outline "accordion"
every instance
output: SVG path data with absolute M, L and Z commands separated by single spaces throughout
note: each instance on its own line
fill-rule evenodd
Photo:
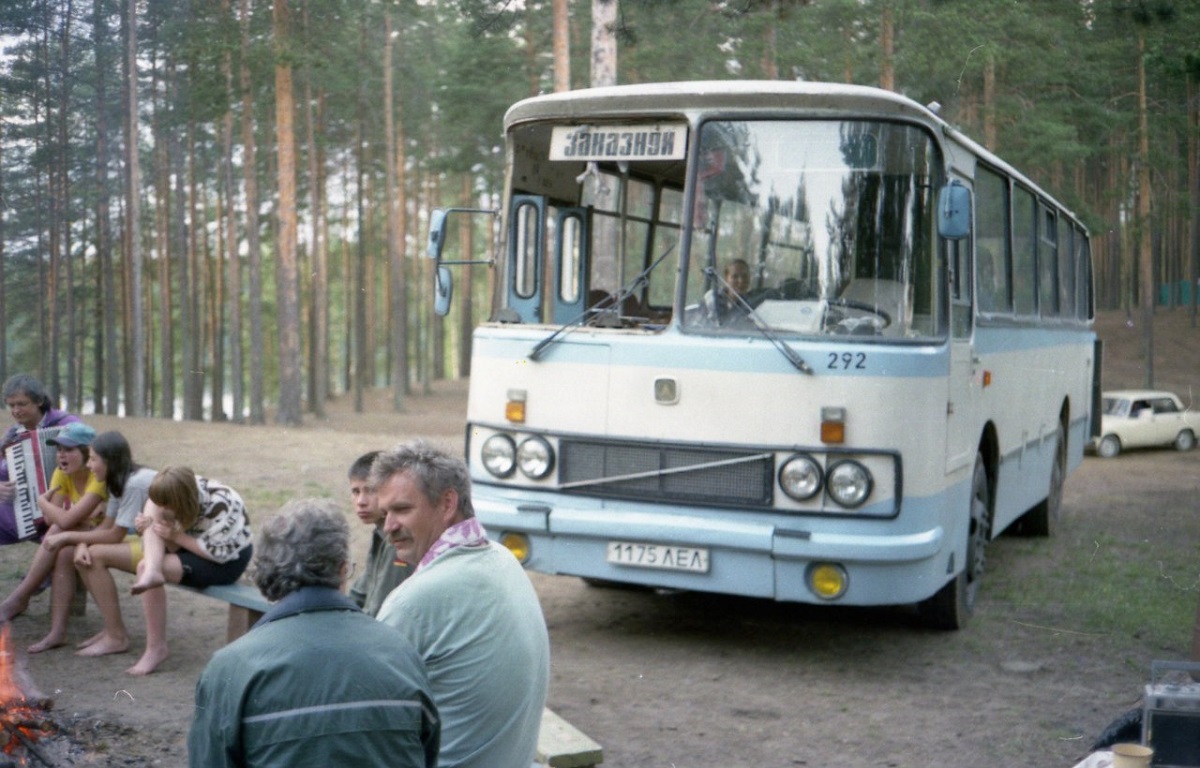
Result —
M 13 502 L 18 535 L 21 540 L 33 538 L 38 534 L 38 522 L 43 518 L 37 503 L 38 496 L 47 490 L 55 467 L 56 459 L 56 448 L 47 442 L 63 431 L 61 426 L 20 432 L 5 449 L 10 480 L 15 484 L 15 494 Z

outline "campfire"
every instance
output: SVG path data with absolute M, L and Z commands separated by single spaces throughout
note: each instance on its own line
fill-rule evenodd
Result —
M 16 655 L 10 651 L 9 625 L 5 622 L 0 630 L 0 752 L 0 767 L 33 765 L 25 758 L 32 757 L 41 765 L 52 766 L 52 762 L 35 745 L 39 738 L 54 731 L 54 724 L 48 714 L 52 706 L 52 701 L 38 694 L 16 662 Z

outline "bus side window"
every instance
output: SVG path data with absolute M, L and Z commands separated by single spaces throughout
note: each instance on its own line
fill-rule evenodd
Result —
M 1073 242 L 1074 229 L 1064 222 L 1058 230 L 1059 286 L 1059 304 L 1060 316 L 1067 318 L 1076 318 L 1076 255 Z
M 1012 227 L 1013 236 L 1012 263 L 1014 314 L 1021 316 L 1037 315 L 1037 221 L 1036 208 L 1033 194 L 1027 189 L 1017 186 L 1013 188 Z
M 1039 203 L 1039 223 L 1038 264 L 1039 305 L 1040 313 L 1043 318 L 1059 316 L 1058 300 L 1059 296 L 1057 283 L 1058 277 L 1058 257 L 1059 259 L 1056 211 L 1043 203 Z
M 976 179 L 976 216 L 977 298 L 980 312 L 1006 314 L 1012 311 L 1008 263 L 1009 233 L 1009 204 L 1007 182 L 1003 177 L 987 168 L 979 166 Z

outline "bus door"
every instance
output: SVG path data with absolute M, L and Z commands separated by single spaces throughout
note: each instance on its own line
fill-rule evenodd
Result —
M 972 237 L 959 240 L 944 240 L 949 283 L 949 370 L 946 433 L 946 473 L 950 474 L 973 465 L 979 442 L 978 420 L 977 415 L 981 382 L 977 380 L 983 373 L 980 368 L 973 343 L 971 249 Z

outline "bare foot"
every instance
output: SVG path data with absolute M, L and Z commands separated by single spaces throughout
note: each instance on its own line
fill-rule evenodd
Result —
M 89 645 L 77 651 L 75 655 L 91 657 L 128 652 L 129 644 L 128 637 L 122 640 L 110 637 L 106 634 L 102 637 Z
M 76 649 L 82 649 L 90 646 L 107 636 L 107 632 L 104 630 L 100 631 L 91 637 L 81 641 L 76 645 Z
M 153 650 L 148 647 L 137 663 L 132 667 L 126 670 L 127 674 L 138 676 L 143 676 L 151 674 L 165 659 L 169 657 L 169 652 L 166 648 L 159 650 Z
M 28 601 L 6 600 L 0 606 L 0 621 L 6 622 L 20 615 L 27 609 Z
M 65 645 L 65 641 L 61 635 L 48 635 L 40 641 L 28 647 L 28 652 L 32 654 L 50 650 Z
M 138 595 L 151 589 L 162 587 L 165 583 L 165 579 L 160 575 L 155 575 L 143 574 L 131 585 L 131 594 Z

